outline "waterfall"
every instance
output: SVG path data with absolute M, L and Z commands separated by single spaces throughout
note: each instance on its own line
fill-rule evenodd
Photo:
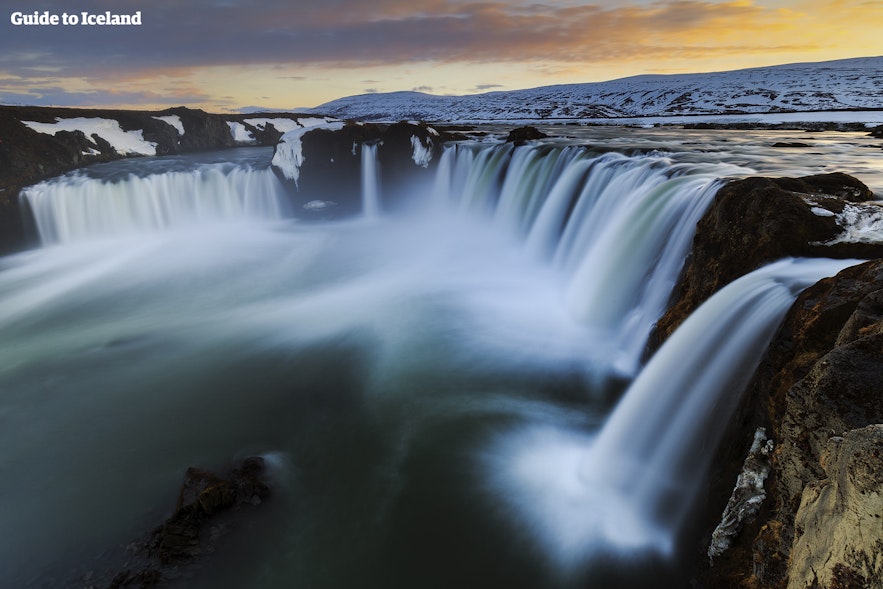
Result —
M 523 146 L 461 144 L 447 147 L 439 164 L 433 198 L 437 202 L 446 201 L 459 210 L 486 216 L 492 224 L 520 238 L 531 255 L 554 266 L 563 276 L 565 301 L 574 317 L 589 328 L 598 331 L 603 344 L 592 352 L 598 361 L 625 375 L 635 375 L 653 324 L 664 311 L 688 251 L 696 225 L 722 182 L 720 178 L 741 171 L 733 166 L 676 163 L 660 154 L 628 156 L 617 153 L 599 154 L 580 146 L 529 145 Z
M 380 216 L 382 209 L 380 197 L 379 178 L 379 174 L 377 158 L 377 144 L 362 144 L 361 149 L 361 183 L 363 206 L 363 213 L 366 218 L 375 219 Z
M 520 239 L 526 251 L 542 265 L 551 267 L 561 276 L 563 301 L 572 316 L 599 336 L 587 354 L 592 364 L 629 377 L 636 375 L 651 327 L 665 308 L 689 248 L 694 228 L 725 176 L 744 171 L 727 165 L 677 163 L 660 153 L 627 156 L 616 152 L 600 153 L 579 145 L 535 144 L 466 144 L 449 145 L 443 153 L 432 189 L 434 203 L 468 215 L 486 218 L 487 224 Z M 270 170 L 208 163 L 191 170 L 141 176 L 130 175 L 120 181 L 98 180 L 79 173 L 30 187 L 21 195 L 34 215 L 39 234 L 45 243 L 63 243 L 103 236 L 155 231 L 208 223 L 280 218 L 286 199 L 283 188 Z M 362 210 L 366 218 L 377 219 L 382 213 L 376 143 L 361 145 Z
M 178 171 L 140 176 L 132 174 L 118 181 L 90 178 L 80 173 L 37 184 L 22 191 L 21 197 L 32 212 L 40 238 L 45 243 L 65 243 L 93 238 L 97 236 L 116 236 L 212 223 L 281 218 L 284 209 L 285 191 L 270 169 L 257 170 L 245 167 L 214 164 L 202 166 L 187 172 Z
M 496 483 L 515 494 L 511 501 L 522 517 L 534 522 L 553 557 L 567 565 L 586 558 L 593 552 L 627 551 L 648 552 L 670 558 L 678 535 L 706 476 L 708 462 L 733 411 L 783 317 L 801 290 L 854 264 L 857 260 L 787 259 L 771 264 L 739 279 L 719 291 L 687 319 L 643 369 L 595 437 L 572 432 L 552 431 L 519 432 L 519 436 L 506 440 L 496 459 L 503 465 Z
M 104 560 L 108 546 L 126 546 L 158 507 L 157 498 L 174 496 L 187 465 L 219 464 L 252 448 L 281 453 L 291 465 L 261 533 L 241 538 L 255 565 L 207 561 L 196 587 L 410 587 L 463 585 L 522 588 L 611 586 L 622 562 L 630 587 L 662 586 L 655 575 L 678 558 L 676 546 L 707 475 L 708 460 L 743 386 L 799 290 L 853 262 L 786 259 L 731 283 L 697 310 L 642 369 L 639 359 L 652 326 L 667 304 L 698 222 L 724 178 L 747 173 L 734 165 L 696 162 L 692 154 L 626 154 L 553 140 L 534 144 L 462 143 L 446 146 L 430 184 L 413 187 L 412 204 L 429 199 L 429 211 L 408 205 L 408 214 L 391 215 L 394 198 L 381 205 L 376 144 L 361 147 L 361 208 L 370 222 L 266 222 L 284 217 L 288 196 L 259 151 L 225 151 L 234 162 L 148 159 L 109 163 L 26 188 L 21 197 L 48 247 L 4 257 L 0 273 L 0 471 L 16 474 L 1 494 L 14 509 L 0 510 L 0 527 L 18 532 L 0 538 L 0 567 L 11 586 L 58 586 L 57 578 Z M 612 411 L 607 386 L 611 372 L 632 382 Z M 91 237 L 131 235 L 138 237 L 109 243 Z

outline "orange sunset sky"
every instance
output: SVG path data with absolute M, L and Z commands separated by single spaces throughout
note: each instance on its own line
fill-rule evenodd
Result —
M 555 84 L 602 81 L 638 74 L 704 72 L 788 63 L 883 55 L 883 4 L 878 0 L 654 0 L 544 0 L 314 0 L 291 2 L 287 0 L 104 0 L 25 2 L 3 0 L 0 48 L 0 104 L 159 108 L 183 104 L 219 113 L 250 106 L 286 109 L 315 106 L 338 97 L 362 93 L 415 90 L 438 94 L 463 94 Z M 14 26 L 10 17 L 15 11 L 56 14 L 88 12 L 141 13 L 142 26 Z

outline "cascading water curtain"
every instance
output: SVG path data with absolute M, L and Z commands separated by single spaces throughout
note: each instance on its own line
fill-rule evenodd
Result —
M 492 486 L 499 491 L 517 519 L 527 522 L 553 562 L 568 571 L 596 558 L 673 558 L 678 539 L 707 473 L 709 459 L 732 412 L 787 310 L 802 289 L 853 264 L 856 260 L 786 259 L 757 270 L 729 284 L 701 306 L 664 344 L 625 393 L 597 434 L 534 426 L 500 437 L 497 448 L 488 452 Z
M 725 177 L 742 170 L 729 165 L 683 164 L 659 154 L 629 156 L 614 152 L 600 154 L 581 146 L 456 144 L 447 147 L 441 159 L 433 193 L 435 203 L 446 202 L 458 210 L 487 217 L 493 225 L 520 238 L 531 255 L 552 264 L 563 276 L 566 303 L 574 317 L 589 328 L 598 331 L 603 344 L 591 353 L 598 363 L 630 377 L 636 373 L 651 327 L 664 310 L 681 269 L 697 223 Z
M 142 176 L 131 175 L 120 181 L 94 179 L 78 173 L 40 183 L 24 190 L 21 195 L 32 212 L 42 242 L 47 244 L 72 242 L 95 238 L 149 232 L 204 223 L 276 219 L 282 217 L 287 199 L 284 188 L 270 170 L 228 165 L 206 165 L 188 172 L 172 172 Z

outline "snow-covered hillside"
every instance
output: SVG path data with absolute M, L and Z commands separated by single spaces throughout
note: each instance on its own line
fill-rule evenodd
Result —
M 806 63 L 714 73 L 674 75 L 644 75 L 606 82 L 549 86 L 526 90 L 494 92 L 463 96 L 438 96 L 415 92 L 401 92 L 370 94 L 342 98 L 316 107 L 314 112 L 345 118 L 365 120 L 394 120 L 417 119 L 436 121 L 538 119 L 574 119 L 697 114 L 735 114 L 858 109 L 883 109 L 883 56 L 813 63 Z

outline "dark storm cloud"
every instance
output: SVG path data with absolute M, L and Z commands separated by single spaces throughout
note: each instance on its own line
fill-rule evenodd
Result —
M 657 37 L 655 51 L 668 35 L 715 27 L 732 19 L 756 17 L 762 9 L 740 2 L 720 3 L 692 0 L 606 9 L 596 5 L 502 1 L 466 2 L 451 0 L 334 0 L 290 2 L 286 0 L 197 0 L 184 3 L 171 0 L 92 0 L 81 2 L 46 0 L 38 8 L 55 13 L 80 11 L 126 13 L 141 10 L 143 25 L 129 27 L 71 26 L 39 27 L 11 26 L 7 9 L 0 32 L 0 72 L 28 78 L 49 75 L 73 77 L 135 76 L 153 70 L 166 72 L 204 66 L 299 63 L 341 66 L 400 63 L 430 60 L 449 62 L 542 60 L 583 61 L 629 57 L 649 51 L 641 41 L 649 30 Z
M 479 84 L 473 87 L 473 91 L 479 92 L 489 90 L 495 88 L 499 88 L 503 87 L 501 84 L 488 83 L 484 84 Z

